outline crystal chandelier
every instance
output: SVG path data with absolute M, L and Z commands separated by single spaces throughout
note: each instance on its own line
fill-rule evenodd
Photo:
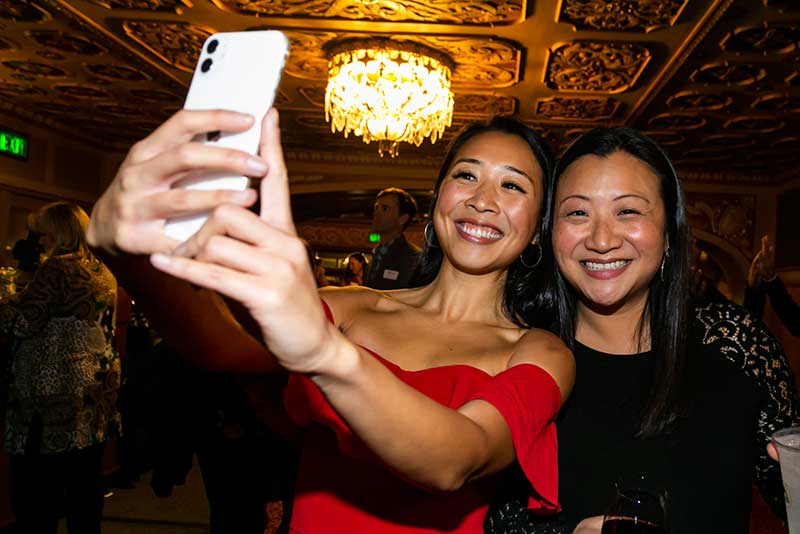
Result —
M 361 137 L 364 142 L 378 141 L 379 155 L 397 157 L 399 142 L 407 142 L 419 146 L 427 136 L 434 144 L 452 122 L 453 94 L 450 88 L 452 63 L 446 56 L 416 44 L 373 39 L 369 40 L 349 40 L 335 45 L 327 49 L 330 58 L 325 103 L 325 114 L 333 132 L 343 131 L 346 138 L 351 133 Z

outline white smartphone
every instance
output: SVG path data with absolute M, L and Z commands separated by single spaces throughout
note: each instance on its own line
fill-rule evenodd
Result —
M 204 43 L 184 105 L 184 109 L 199 110 L 223 109 L 247 113 L 255 117 L 255 124 L 246 131 L 237 133 L 209 132 L 198 136 L 195 141 L 221 147 L 238 149 L 256 155 L 259 143 L 261 120 L 273 104 L 289 47 L 288 39 L 281 31 L 220 32 L 211 36 Z M 248 177 L 219 172 L 210 172 L 180 181 L 174 187 L 204 190 L 246 190 L 249 182 Z M 169 220 L 165 226 L 165 233 L 176 240 L 184 241 L 197 232 L 207 219 L 208 212 Z

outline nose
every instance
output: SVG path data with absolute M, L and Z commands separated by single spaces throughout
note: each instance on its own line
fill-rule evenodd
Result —
M 596 217 L 592 223 L 591 229 L 587 236 L 585 243 L 586 248 L 600 254 L 606 253 L 620 247 L 623 242 L 617 231 L 615 221 L 607 217 Z
M 497 193 L 493 184 L 487 181 L 477 183 L 471 195 L 466 204 L 479 212 L 498 212 Z

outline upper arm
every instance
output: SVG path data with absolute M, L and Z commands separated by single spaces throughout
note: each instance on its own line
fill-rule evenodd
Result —
M 380 293 L 368 288 L 357 286 L 335 287 L 337 286 L 327 286 L 319 289 L 320 298 L 326 303 L 330 310 L 333 318 L 333 322 L 337 327 L 341 328 L 347 325 L 358 312 L 366 307 L 372 306 L 380 297 Z
M 520 339 L 508 363 L 508 368 L 525 363 L 536 365 L 548 373 L 556 383 L 561 394 L 561 403 L 565 402 L 571 391 L 574 383 L 576 368 L 575 362 L 571 352 L 560 338 L 549 332 L 539 329 L 531 329 Z

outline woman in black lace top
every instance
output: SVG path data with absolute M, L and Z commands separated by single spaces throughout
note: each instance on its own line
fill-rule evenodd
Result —
M 515 498 L 513 484 L 509 484 L 509 495 L 491 511 L 484 526 L 487 534 L 599 534 L 614 481 L 644 474 L 667 492 L 668 498 L 669 532 L 676 534 L 735 534 L 748 532 L 752 481 L 776 511 L 785 515 L 779 465 L 768 458 L 766 448 L 771 433 L 798 421 L 797 402 L 792 376 L 781 348 L 759 321 L 734 304 L 689 302 L 688 228 L 682 192 L 675 172 L 665 154 L 648 138 L 635 130 L 598 128 L 578 139 L 562 157 L 557 168 L 544 239 L 551 241 L 557 269 L 552 291 L 561 336 L 573 349 L 578 370 L 572 396 L 562 409 L 558 421 L 561 514 L 554 518 L 536 520 Z

